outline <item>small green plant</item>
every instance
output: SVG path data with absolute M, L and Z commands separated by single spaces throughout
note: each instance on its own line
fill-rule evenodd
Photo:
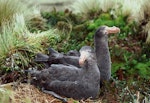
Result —
M 131 23 L 128 23 L 127 21 L 127 17 L 122 15 L 118 15 L 118 17 L 116 18 L 112 15 L 109 13 L 103 13 L 101 14 L 100 14 L 99 18 L 90 23 L 88 27 L 89 30 L 96 30 L 99 26 L 104 25 L 111 26 L 115 26 L 119 27 L 121 32 L 118 36 L 119 37 L 123 39 L 129 35 L 130 34 L 134 33 L 133 27 L 134 29 L 135 22 Z
M 136 55 L 124 50 L 124 51 L 121 52 L 120 50 L 117 52 L 120 52 L 116 54 L 116 57 L 119 59 L 115 61 L 114 59 L 114 63 L 112 65 L 112 76 L 116 77 L 121 76 L 122 78 L 120 79 L 125 79 L 125 77 L 130 77 L 135 78 L 139 77 L 140 78 L 149 79 L 150 77 L 150 73 L 147 71 L 150 71 L 150 60 L 144 55 L 136 57 Z M 120 71 L 121 69 L 121 73 L 119 74 L 116 73 Z

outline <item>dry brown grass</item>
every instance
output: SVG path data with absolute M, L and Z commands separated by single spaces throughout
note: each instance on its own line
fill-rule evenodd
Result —
M 16 90 L 15 88 L 14 95 L 14 99 L 15 103 L 61 103 L 60 101 L 54 98 L 50 95 L 43 93 L 33 86 L 28 84 L 20 84 L 17 88 Z
M 13 101 L 16 101 L 13 103 L 62 103 L 61 101 L 55 98 L 48 94 L 46 94 L 42 92 L 34 86 L 33 85 L 25 84 L 21 84 L 17 87 L 18 88 L 14 90 L 14 97 Z M 89 100 L 81 101 L 81 103 L 101 103 L 101 100 L 97 100 L 95 101 L 88 99 Z M 68 103 L 79 103 L 79 102 L 70 98 L 68 99 Z
M 14 83 L 7 83 L 9 84 L 0 85 L 0 87 L 4 87 L 3 88 L 3 90 L 7 92 L 6 93 L 4 94 L 3 93 L 3 98 L 0 98 L 0 103 L 2 102 L 11 103 L 62 103 L 61 101 L 55 98 L 48 94 L 46 94 L 42 92 L 34 86 L 26 83 L 21 83 L 18 85 L 17 86 L 15 82 L 15 86 Z M 75 100 L 71 98 L 68 98 L 68 103 L 100 103 L 102 102 L 101 99 L 95 100 L 88 99 L 83 101 L 82 99 L 80 102 Z M 0 95 L 2 89 L 0 88 Z M 7 96 L 7 98 L 5 97 Z M 7 94 L 6 96 L 6 94 L 7 93 Z

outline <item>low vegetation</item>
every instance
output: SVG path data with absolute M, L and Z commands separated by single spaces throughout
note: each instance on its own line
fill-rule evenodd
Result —
M 106 83 L 106 88 L 103 88 L 101 92 L 102 95 L 99 100 L 103 102 L 121 102 L 134 102 L 138 103 L 143 102 L 148 103 L 150 100 L 150 91 L 149 87 L 150 81 L 150 50 L 149 46 L 150 38 L 150 4 L 148 0 L 140 0 L 129 2 L 129 0 L 125 0 L 121 1 L 117 0 L 92 0 L 78 0 L 71 6 L 71 10 L 67 9 L 64 11 L 58 11 L 55 9 L 51 12 L 41 12 L 36 8 L 28 8 L 27 10 L 27 5 L 17 4 L 19 2 L 16 0 L 0 0 L 0 75 L 2 76 L 1 81 L 2 83 L 6 83 L 13 81 L 17 81 L 24 76 L 21 71 L 24 69 L 35 68 L 40 66 L 34 62 L 34 60 L 36 53 L 41 52 L 47 54 L 47 48 L 52 47 L 60 52 L 66 52 L 74 49 L 78 50 L 84 45 L 88 45 L 93 46 L 93 36 L 95 31 L 99 26 L 103 25 L 114 26 L 118 26 L 121 30 L 120 34 L 110 35 L 109 40 L 110 49 L 112 60 L 112 76 L 111 80 L 109 84 Z M 0 95 L 2 95 L 1 102 L 8 101 L 7 97 L 11 97 L 11 92 L 4 90 L 0 88 Z M 32 100 L 28 100 L 24 103 L 31 103 Z M 11 74 L 16 73 L 16 76 Z

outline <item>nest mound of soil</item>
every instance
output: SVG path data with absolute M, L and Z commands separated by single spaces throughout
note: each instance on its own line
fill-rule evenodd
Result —
M 59 100 L 55 98 L 50 95 L 46 94 L 42 92 L 38 89 L 32 85 L 28 84 L 20 84 L 14 91 L 14 97 L 15 103 L 23 103 L 27 102 L 32 103 L 61 103 L 61 101 L 59 101 Z
M 14 99 L 12 99 L 16 102 L 14 103 L 62 103 L 61 101 L 55 98 L 48 94 L 46 94 L 40 91 L 39 89 L 32 85 L 24 83 L 23 85 L 22 83 L 19 85 L 13 90 L 14 96 L 13 95 Z M 95 102 L 93 103 L 102 103 L 99 101 L 94 101 L 89 99 L 85 101 L 81 101 L 81 103 L 91 103 Z M 80 103 L 80 102 L 77 101 L 72 99 L 73 98 L 69 98 L 68 101 L 68 103 Z

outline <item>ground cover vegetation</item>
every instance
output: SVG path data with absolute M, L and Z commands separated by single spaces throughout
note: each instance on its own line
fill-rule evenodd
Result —
M 19 5 L 17 4 L 18 0 L 10 1 L 12 0 L 0 0 L 0 67 L 1 83 L 3 84 L 15 81 L 20 82 L 24 80 L 24 73 L 22 72 L 24 69 L 35 68 L 41 69 L 42 65 L 35 63 L 34 59 L 37 53 L 40 52 L 47 54 L 48 53 L 47 48 L 52 47 L 60 52 L 66 52 L 70 50 L 78 50 L 85 45 L 94 46 L 93 36 L 95 31 L 99 26 L 103 25 L 112 26 L 116 26 L 120 28 L 121 32 L 117 34 L 109 36 L 109 43 L 111 55 L 112 63 L 112 77 L 110 83 L 106 83 L 104 88 L 102 88 L 99 99 L 98 98 L 97 103 L 102 102 L 122 103 L 131 102 L 139 103 L 142 102 L 146 103 L 150 102 L 150 71 L 150 50 L 149 46 L 150 38 L 150 4 L 148 0 L 133 0 L 132 2 L 129 0 L 125 0 L 121 1 L 117 0 L 78 0 L 67 9 L 63 11 L 58 11 L 54 8 L 51 12 L 41 12 L 36 8 L 30 8 L 20 3 Z M 0 88 L 0 94 L 1 96 L 0 101 L 10 101 L 10 99 L 15 102 L 15 93 L 12 97 L 12 89 L 10 92 L 6 89 Z M 28 98 L 24 100 L 25 103 L 38 102 L 32 100 L 34 97 L 30 99 Z M 78 103 L 78 101 L 70 100 L 73 102 Z M 32 87 L 28 87 L 24 86 L 27 88 L 34 88 Z

